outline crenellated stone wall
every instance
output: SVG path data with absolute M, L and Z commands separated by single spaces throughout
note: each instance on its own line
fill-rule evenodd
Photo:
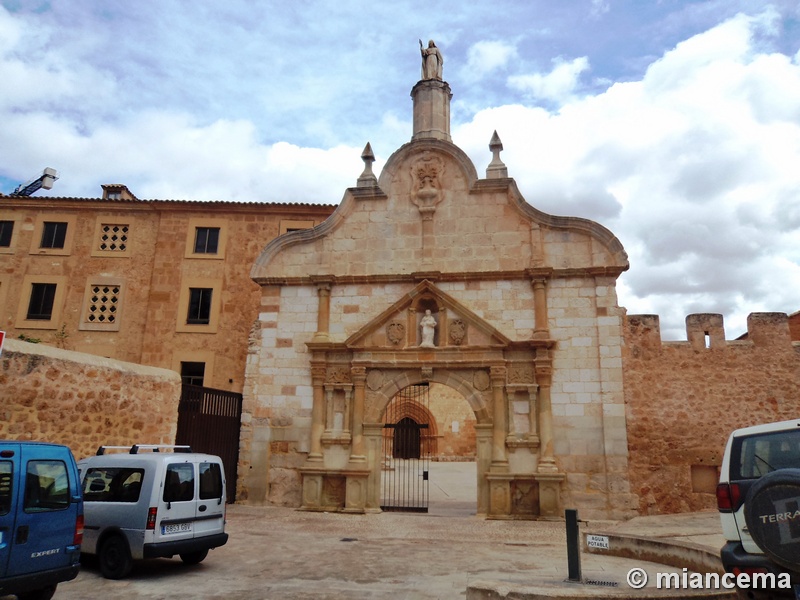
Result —
M 686 318 L 687 342 L 662 342 L 658 317 L 654 315 L 627 315 L 624 329 L 623 375 L 627 418 L 631 491 L 640 496 L 639 514 L 671 513 L 716 508 L 714 493 L 725 444 L 732 430 L 750 425 L 796 418 L 800 412 L 800 343 L 791 341 L 788 317 L 782 313 L 752 313 L 748 319 L 748 334 L 744 340 L 726 340 L 722 315 L 715 314 L 693 314 Z
M 100 445 L 171 444 L 175 440 L 181 385 L 180 375 L 172 371 L 134 364 L 17 340 L 7 339 L 0 359 L 0 439 L 48 441 L 68 445 L 77 459 L 94 454 Z

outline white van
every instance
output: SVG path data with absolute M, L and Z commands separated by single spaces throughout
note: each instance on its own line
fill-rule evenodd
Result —
M 96 455 L 77 462 L 83 486 L 85 523 L 82 552 L 98 555 L 100 570 L 104 577 L 112 579 L 124 578 L 130 571 L 134 560 L 179 555 L 186 564 L 197 564 L 206 558 L 209 549 L 224 545 L 229 538 L 225 530 L 226 483 L 223 464 L 218 456 L 194 453 L 186 446 L 165 446 L 135 445 L 131 447 L 101 446 Z M 107 451 L 125 449 L 126 453 Z M 167 447 L 173 452 L 163 452 Z

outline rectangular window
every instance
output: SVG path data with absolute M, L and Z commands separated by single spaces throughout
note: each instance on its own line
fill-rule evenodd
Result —
M 187 318 L 187 324 L 200 324 L 207 325 L 210 321 L 211 305 L 213 288 L 190 288 L 189 308 Z
M 199 496 L 201 500 L 214 499 L 218 499 L 222 498 L 222 477 L 220 465 L 217 463 L 200 463 L 199 468 L 199 482 L 200 486 Z
M 196 232 L 194 248 L 194 253 L 201 254 L 217 254 L 220 234 L 220 228 L 216 227 L 197 227 Z
M 50 320 L 52 317 L 53 307 L 57 284 L 51 283 L 33 283 L 31 289 L 31 294 L 26 318 L 29 320 Z
M 39 248 L 64 249 L 67 231 L 67 222 L 50 222 L 44 221 L 42 229 L 42 236 L 40 246 Z
M 14 221 L 0 221 L 0 247 L 10 247 L 13 231 Z
M 181 362 L 181 371 L 182 383 L 186 385 L 203 386 L 204 378 L 205 362 Z
M 97 468 L 89 469 L 84 480 L 83 490 L 85 502 L 123 502 L 134 503 L 138 501 L 140 494 L 144 472 L 142 468 L 115 468 Z
M 11 461 L 0 461 L 0 516 L 8 514 L 11 508 L 11 503 L 13 495 L 13 465 Z
M 53 460 L 33 460 L 28 462 L 27 467 L 25 488 L 24 507 L 25 512 L 41 512 L 64 509 L 68 507 L 70 501 L 69 494 L 69 480 L 66 465 L 63 461 Z
M 163 502 L 174 502 L 191 501 L 194 497 L 194 467 L 192 463 L 177 463 L 168 465 L 164 487 L 163 498 Z

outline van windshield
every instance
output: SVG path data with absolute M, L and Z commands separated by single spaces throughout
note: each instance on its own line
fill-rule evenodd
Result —
M 735 441 L 731 456 L 731 473 L 733 479 L 755 479 L 775 470 L 789 468 L 800 468 L 800 429 L 738 437 Z

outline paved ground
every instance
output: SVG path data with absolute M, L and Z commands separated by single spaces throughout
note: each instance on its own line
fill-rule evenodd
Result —
M 94 564 L 88 563 L 75 581 L 60 585 L 55 600 L 116 599 L 369 599 L 465 599 L 468 585 L 488 580 L 517 585 L 536 585 L 552 591 L 552 596 L 581 594 L 590 597 L 631 592 L 624 581 L 628 569 L 641 566 L 651 573 L 680 570 L 613 557 L 584 554 L 582 560 L 584 579 L 617 587 L 563 583 L 568 576 L 564 523 L 517 521 L 489 521 L 475 517 L 474 465 L 432 465 L 431 511 L 427 514 L 385 513 L 374 515 L 311 513 L 275 507 L 228 506 L 229 544 L 213 551 L 201 565 L 186 566 L 177 558 L 138 562 L 130 577 L 122 581 L 104 580 Z M 709 513 L 682 521 L 678 518 L 657 523 L 647 520 L 626 524 L 633 532 L 664 536 L 673 535 L 721 546 L 718 515 Z

